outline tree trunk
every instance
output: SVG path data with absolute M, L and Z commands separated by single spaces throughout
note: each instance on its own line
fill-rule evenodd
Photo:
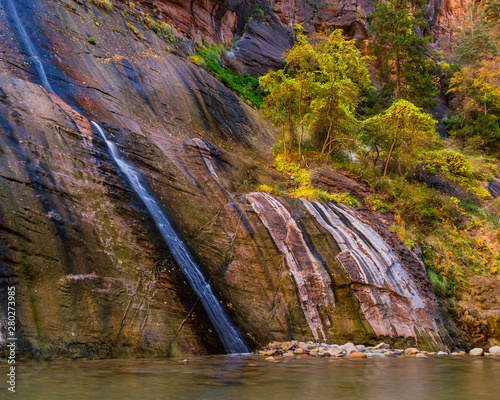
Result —
M 390 160 L 392 156 L 393 151 L 398 139 L 398 134 L 396 133 L 395 137 L 392 143 L 385 166 L 383 174 L 384 178 L 387 174 L 387 171 Z
M 397 99 L 401 99 L 401 92 L 400 73 L 401 75 L 400 67 L 399 50 L 396 50 L 396 95 Z
M 303 82 L 301 82 L 300 92 L 299 99 L 299 113 L 301 129 L 301 133 L 300 134 L 298 147 L 299 161 L 301 158 L 301 145 L 303 137 L 303 127 L 302 106 L 303 85 Z
M 284 120 L 282 123 L 282 133 L 283 141 L 284 157 L 285 161 L 287 161 L 286 144 L 285 126 Z
M 321 154 L 324 154 L 324 152 L 326 149 L 328 142 L 329 144 L 331 132 L 333 121 L 330 114 L 330 107 L 331 109 L 330 105 L 328 111 L 329 127 L 328 132 L 324 144 L 322 148 Z
M 396 95 L 397 99 L 401 99 L 401 90 L 400 77 L 401 73 L 400 58 L 399 49 L 396 44 L 396 56 L 395 54 L 396 61 L 395 59 L 396 65 Z M 393 0 L 392 4 L 392 8 L 394 12 L 395 10 L 395 3 Z M 396 36 L 396 26 L 394 26 L 394 36 Z

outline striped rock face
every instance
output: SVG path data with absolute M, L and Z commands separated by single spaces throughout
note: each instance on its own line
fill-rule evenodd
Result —
M 295 210 L 289 211 L 283 201 L 268 194 L 260 193 L 247 196 L 253 208 L 259 215 L 277 247 L 283 254 L 288 268 L 293 278 L 303 311 L 313 336 L 317 340 L 329 340 L 327 333 L 331 318 L 325 310 L 336 308 L 335 278 L 332 279 L 332 268 L 317 250 L 309 238 L 310 232 L 304 229 L 297 216 L 307 213 L 305 218 L 311 218 L 318 228 L 324 230 L 323 235 L 335 242 L 338 248 L 335 259 L 340 265 L 350 281 L 350 288 L 359 302 L 361 314 L 368 322 L 375 335 L 381 336 L 413 338 L 417 339 L 421 335 L 431 334 L 438 345 L 442 341 L 438 336 L 437 315 L 429 315 L 428 307 L 435 299 L 427 299 L 425 295 L 419 291 L 415 279 L 401 264 L 396 254 L 384 240 L 367 224 L 360 221 L 353 210 L 344 207 L 301 199 L 295 205 Z

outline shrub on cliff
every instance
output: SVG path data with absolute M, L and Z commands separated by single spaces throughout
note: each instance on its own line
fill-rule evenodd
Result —
M 363 141 L 376 156 L 377 161 L 380 155 L 384 155 L 385 159 L 383 171 L 383 175 L 386 176 L 392 158 L 396 161 L 399 173 L 402 174 L 402 166 L 409 167 L 414 167 L 418 162 L 421 157 L 423 151 L 437 145 L 438 137 L 434 127 L 436 122 L 431 116 L 423 112 L 417 107 L 408 101 L 402 100 L 398 100 L 386 111 L 366 120 L 363 125 Z
M 109 11 L 113 9 L 113 4 L 111 0 L 91 0 L 92 3 L 96 5 Z

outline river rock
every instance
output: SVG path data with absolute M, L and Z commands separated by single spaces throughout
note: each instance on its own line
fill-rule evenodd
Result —
M 494 355 L 500 355 L 500 346 L 494 346 L 489 349 L 489 353 L 493 354 Z
M 373 348 L 375 349 L 389 349 L 390 347 L 391 346 L 387 344 L 382 342 L 383 343 L 380 343 Z
M 372 353 L 363 353 L 369 358 L 384 358 L 387 356 L 383 353 L 376 352 Z
M 416 356 L 416 358 L 427 358 L 427 357 L 426 355 L 421 353 L 417 353 Z
M 276 361 L 274 357 L 270 356 L 272 357 L 268 357 L 264 360 L 269 361 Z
M 414 355 L 420 352 L 419 351 L 419 350 L 415 348 L 408 348 L 404 351 L 405 355 Z
M 443 351 L 440 351 L 436 354 L 439 356 L 448 356 L 448 353 Z
M 349 355 L 350 358 L 365 358 L 368 356 L 364 353 L 356 351 L 352 351 Z
M 293 346 L 291 342 L 283 342 L 281 345 L 281 347 L 282 349 L 288 351 L 286 350 L 290 350 Z
M 481 348 L 473 348 L 469 353 L 469 355 L 474 356 L 484 356 L 484 350 Z
M 340 349 L 332 348 L 334 349 L 329 349 L 328 352 L 331 356 L 336 356 L 343 353 L 342 352 Z

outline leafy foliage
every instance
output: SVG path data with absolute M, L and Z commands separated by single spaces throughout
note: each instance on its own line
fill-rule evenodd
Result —
M 403 163 L 408 167 L 415 166 L 423 150 L 435 146 L 438 138 L 434 128 L 435 122 L 430 115 L 424 113 L 417 107 L 411 103 L 405 100 L 398 100 L 386 111 L 368 119 L 363 123 L 364 133 L 363 140 L 370 147 L 372 152 L 376 152 L 377 156 L 382 152 L 387 154 L 383 172 L 383 176 L 387 175 L 389 164 L 392 158 L 396 159 L 401 175 L 401 163 Z
M 113 5 L 111 1 L 112 0 L 91 0 L 92 3 L 106 10 L 113 10 Z
M 311 200 L 315 200 L 330 201 L 336 203 L 342 203 L 348 206 L 355 207 L 359 203 L 348 193 L 329 193 L 323 190 L 312 187 L 311 182 L 310 173 L 307 168 L 303 168 L 298 164 L 292 161 L 287 161 L 281 153 L 276 155 L 275 164 L 275 168 L 280 171 L 288 173 L 292 176 L 296 184 L 291 190 L 285 192 L 277 188 L 272 188 L 266 185 L 259 186 L 258 191 L 261 191 L 278 195 L 285 195 L 297 198 L 305 198 Z
M 424 20 L 417 17 L 422 11 L 408 0 L 395 0 L 387 1 L 383 0 L 378 3 L 376 10 L 370 15 L 370 29 L 374 36 L 372 47 L 379 63 L 379 74 L 381 81 L 385 83 L 383 91 L 390 96 L 394 95 L 398 99 L 405 99 L 423 106 L 433 106 L 433 99 L 439 92 L 437 88 L 438 81 L 435 71 L 435 65 L 433 60 L 425 56 L 426 45 L 432 37 L 423 37 L 417 33 L 417 28 L 425 26 Z
M 203 46 L 199 49 L 196 55 L 190 57 L 190 60 L 197 65 L 203 67 L 225 85 L 239 95 L 252 106 L 257 107 L 261 106 L 263 97 L 259 88 L 259 81 L 248 74 L 240 74 L 232 70 L 225 68 L 221 65 L 221 58 L 226 53 L 226 49 L 220 45 L 214 45 L 209 47 Z
M 500 8 L 500 0 L 485 0 L 481 5 L 470 5 L 462 28 L 458 35 L 458 43 L 455 49 L 456 64 L 453 66 L 455 70 L 449 81 L 449 88 L 448 93 L 451 97 L 451 103 L 457 116 L 455 120 L 458 124 L 449 124 L 455 130 L 453 135 L 466 141 L 469 146 L 494 152 L 500 150 L 500 127 L 499 123 L 500 113 L 500 58 L 499 54 L 500 46 L 500 40 L 498 16 Z
M 301 158 L 303 140 L 306 132 L 311 134 L 311 141 L 321 146 L 323 153 L 327 148 L 330 153 L 336 148 L 336 144 L 343 141 L 349 141 L 357 125 L 355 111 L 363 95 L 370 86 L 368 71 L 365 65 L 368 58 L 363 57 L 352 41 L 347 41 L 342 38 L 342 30 L 337 30 L 326 36 L 314 35 L 311 40 L 307 40 L 300 25 L 295 25 L 296 43 L 285 55 L 286 66 L 283 70 L 271 71 L 259 79 L 260 84 L 269 92 L 264 101 L 263 111 L 276 125 L 282 127 L 283 143 L 286 141 L 285 128 L 286 125 L 292 146 L 296 140 L 296 131 L 298 126 L 298 154 Z

